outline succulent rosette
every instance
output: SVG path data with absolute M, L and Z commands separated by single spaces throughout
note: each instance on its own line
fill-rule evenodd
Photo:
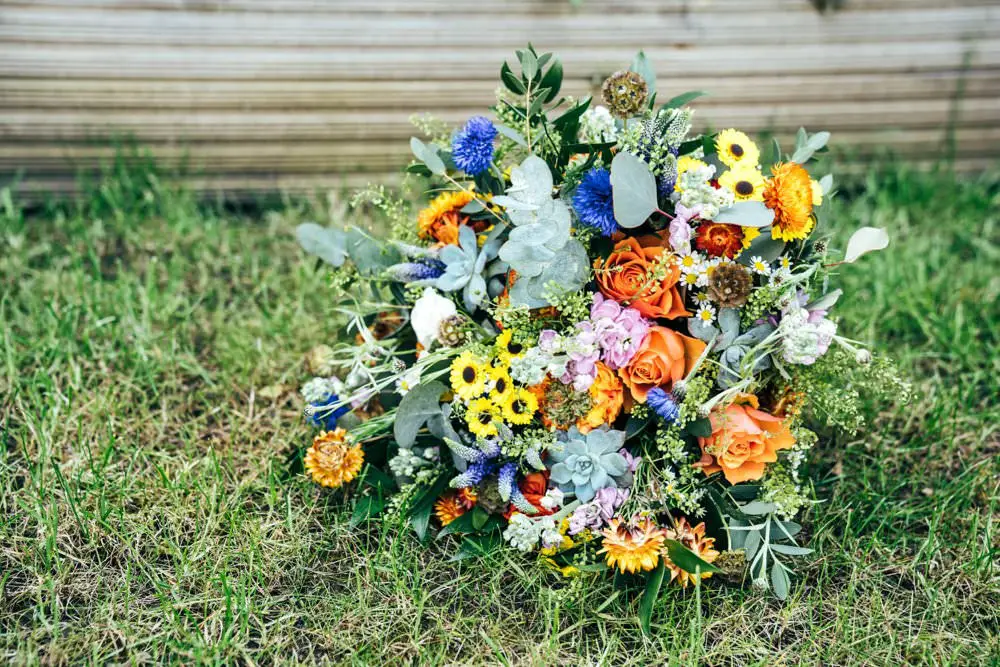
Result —
M 819 435 L 810 428 L 823 407 L 858 396 L 839 389 L 870 367 L 889 378 L 886 364 L 840 334 L 834 310 L 841 291 L 829 288 L 836 266 L 888 245 L 883 229 L 858 229 L 840 256 L 825 239 L 837 222 L 825 219 L 823 203 L 832 195 L 832 176 L 817 174 L 829 133 L 800 131 L 787 153 L 776 141 L 764 151 L 741 130 L 699 135 L 694 129 L 693 94 L 667 95 L 657 89 L 651 66 L 640 53 L 631 70 L 616 72 L 601 86 L 603 104 L 560 95 L 563 68 L 557 57 L 528 48 L 504 65 L 495 107 L 446 132 L 425 123 L 425 136 L 410 140 L 414 158 L 406 172 L 427 190 L 420 203 L 373 187 L 359 193 L 354 202 L 384 214 L 393 231 L 389 239 L 357 227 L 301 225 L 297 233 L 304 248 L 333 266 L 331 296 L 350 334 L 318 348 L 308 357 L 316 375 L 303 386 L 305 412 L 321 432 L 304 455 L 305 470 L 319 485 L 352 491 L 355 522 L 396 513 L 422 538 L 433 532 L 456 543 L 457 557 L 472 557 L 505 544 L 568 576 L 601 576 L 599 563 L 648 594 L 701 583 L 733 562 L 743 568 L 711 582 L 751 581 L 787 596 L 791 557 L 805 555 L 795 517 L 812 499 L 802 466 Z

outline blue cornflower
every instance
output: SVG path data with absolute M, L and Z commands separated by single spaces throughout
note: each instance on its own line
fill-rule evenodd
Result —
M 410 262 L 406 262 L 393 265 L 386 271 L 391 279 L 401 282 L 412 282 L 436 279 L 443 275 L 447 267 L 443 261 L 433 258 L 426 257 L 416 259 Z
M 499 132 L 488 119 L 482 116 L 475 116 L 470 119 L 462 129 L 452 139 L 452 158 L 458 168 L 467 173 L 474 176 L 485 171 L 489 168 L 493 158 L 494 148 L 493 142 Z
M 341 399 L 335 394 L 330 394 L 325 400 L 309 404 L 312 409 L 309 418 L 312 424 L 325 430 L 334 430 L 340 417 L 349 412 L 352 408 L 348 405 L 344 405 L 334 410 L 328 410 L 324 409 L 337 403 Z
M 672 394 L 667 392 L 657 387 L 650 390 L 647 394 L 647 405 L 659 416 L 667 423 L 676 423 L 679 417 L 680 411 L 678 404 Z
M 612 190 L 609 171 L 599 167 L 592 169 L 585 174 L 579 185 L 573 198 L 573 206 L 582 223 L 590 227 L 596 228 L 605 236 L 610 236 L 619 228 L 614 216 Z

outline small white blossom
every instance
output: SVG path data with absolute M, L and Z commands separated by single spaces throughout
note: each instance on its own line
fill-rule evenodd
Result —
M 326 378 L 318 377 L 314 377 L 303 385 L 300 392 L 307 403 L 321 403 L 325 401 L 332 395 L 340 393 L 343 387 L 342 383 L 335 377 Z
M 751 259 L 751 269 L 757 274 L 766 276 L 770 274 L 771 270 L 770 266 L 759 256 L 753 256 Z
M 401 396 L 405 396 L 407 393 L 420 384 L 421 376 L 421 370 L 417 367 L 413 367 L 401 375 L 397 379 L 395 384 L 397 393 Z
M 514 548 L 524 552 L 528 552 L 532 550 L 537 546 L 541 531 L 541 525 L 534 522 L 527 516 L 521 513 L 515 512 L 511 517 L 507 528 L 503 534 L 504 539 Z
M 417 337 L 418 341 L 425 350 L 429 350 L 436 340 L 441 323 L 446 319 L 457 314 L 457 307 L 452 300 L 442 296 L 428 286 L 414 304 L 410 318 L 410 323 Z
M 548 490 L 544 496 L 540 499 L 539 504 L 544 508 L 548 510 L 555 510 L 563 506 L 564 498 L 564 493 L 558 488 L 554 488 Z
M 614 119 L 606 107 L 599 105 L 584 112 L 580 119 L 580 138 L 586 143 L 601 143 L 617 141 L 618 135 Z

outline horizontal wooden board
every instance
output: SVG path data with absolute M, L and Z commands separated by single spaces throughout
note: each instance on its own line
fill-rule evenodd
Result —
M 439 16 L 421 15 L 386 22 L 384 17 L 353 14 L 313 17 L 304 31 L 301 17 L 295 15 L 91 10 L 69 9 L 55 12 L 38 9 L 5 8 L 0 26 L 0 41 L 15 43 L 201 47 L 206 44 L 243 50 L 262 48 L 314 49 L 435 48 L 445 42 L 452 48 L 509 48 L 511 35 L 526 35 L 529 40 L 548 49 L 560 50 L 579 45 L 614 47 L 620 43 L 625 30 L 631 42 L 677 48 L 733 45 L 735 34 L 753 35 L 753 43 L 774 45 L 797 44 L 838 44 L 869 41 L 881 43 L 901 41 L 978 40 L 1000 38 L 1000 6 L 990 6 L 920 10 L 886 10 L 863 12 L 835 12 L 830 14 L 777 12 L 757 13 L 712 11 L 709 5 L 704 11 L 685 15 L 653 14 L 637 24 L 629 15 L 605 16 L 590 14 L 544 17 L 516 14 L 488 18 L 476 12 L 460 12 L 443 22 Z
M 597 92 L 601 81 L 643 48 L 660 73 L 661 98 L 695 88 L 712 94 L 696 102 L 698 128 L 739 127 L 751 132 L 775 131 L 786 140 L 797 126 L 834 131 L 835 146 L 858 148 L 852 155 L 863 158 L 884 145 L 903 157 L 933 161 L 950 138 L 962 170 L 985 165 L 1000 155 L 1000 5 L 994 0 L 848 0 L 843 9 L 819 13 L 809 0 L 583 0 L 579 7 L 566 0 L 490 0 L 472 8 L 441 0 L 0 0 L 0 179 L 25 170 L 27 188 L 68 187 L 78 170 L 88 170 L 111 154 L 110 141 L 132 137 L 170 165 L 185 161 L 199 176 L 192 183 L 207 189 L 306 188 L 377 179 L 409 161 L 410 115 L 426 112 L 455 124 L 493 104 L 499 63 L 528 41 L 559 54 L 567 71 L 563 93 L 579 97 Z

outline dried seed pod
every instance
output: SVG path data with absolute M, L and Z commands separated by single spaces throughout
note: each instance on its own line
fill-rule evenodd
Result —
M 629 118 L 641 112 L 646 102 L 648 95 L 648 86 L 644 79 L 637 73 L 628 71 L 618 71 L 607 78 L 602 85 L 602 98 L 605 105 L 613 115 L 623 119 Z
M 722 308 L 738 308 L 746 303 L 752 289 L 752 278 L 750 272 L 740 264 L 732 263 L 724 263 L 716 267 L 709 279 L 708 292 L 709 298 Z

